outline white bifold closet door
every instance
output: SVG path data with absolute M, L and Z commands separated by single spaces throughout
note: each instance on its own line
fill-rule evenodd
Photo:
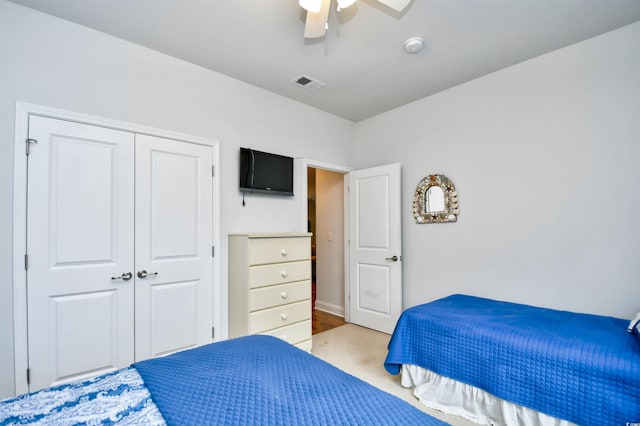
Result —
M 212 230 L 212 153 L 210 147 L 44 117 L 30 116 L 29 138 L 38 142 L 31 144 L 28 160 L 27 250 L 28 254 L 27 294 L 30 391 L 97 375 L 127 366 L 134 361 L 210 342 L 212 318 L 212 265 L 211 252 Z
M 140 360 L 195 346 L 212 341 L 212 155 L 210 147 L 142 135 L 136 135 L 136 172 L 135 253 L 136 265 L 135 302 L 135 358 Z

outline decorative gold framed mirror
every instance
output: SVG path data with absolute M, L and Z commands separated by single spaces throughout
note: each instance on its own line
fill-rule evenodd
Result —
M 422 179 L 418 185 L 414 194 L 413 205 L 413 212 L 416 223 L 420 224 L 425 223 L 437 223 L 456 222 L 459 211 L 458 196 L 454 185 L 446 176 L 439 174 L 433 174 Z

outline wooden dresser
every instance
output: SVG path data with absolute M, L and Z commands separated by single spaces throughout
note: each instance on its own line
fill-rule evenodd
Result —
M 229 338 L 253 334 L 266 334 L 280 338 L 307 351 L 311 350 L 312 315 L 311 298 L 311 233 L 266 233 L 262 234 L 229 234 Z

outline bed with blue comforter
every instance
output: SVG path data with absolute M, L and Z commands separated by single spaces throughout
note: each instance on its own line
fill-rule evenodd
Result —
M 0 401 L 0 424 L 44 424 L 59 425 L 82 424 L 198 425 L 318 425 L 335 424 L 364 425 L 419 424 L 428 426 L 445 424 L 396 397 L 382 391 L 285 342 L 270 336 L 249 336 L 204 346 L 160 358 L 139 362 L 130 367 L 86 381 L 60 386 Z
M 616 318 L 554 310 L 463 295 L 453 295 L 436 301 L 408 309 L 401 316 L 390 341 L 385 367 L 390 374 L 398 374 L 402 365 L 414 365 L 483 390 L 497 397 L 579 425 L 625 425 L 640 422 L 640 341 L 626 331 L 628 321 Z

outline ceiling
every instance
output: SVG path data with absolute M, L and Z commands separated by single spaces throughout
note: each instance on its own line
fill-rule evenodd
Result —
M 86 26 L 210 69 L 356 122 L 503 68 L 640 20 L 640 0 L 413 0 L 403 12 L 398 13 L 374 0 L 360 0 L 338 14 L 333 7 L 329 17 L 329 30 L 324 38 L 304 40 L 303 36 L 305 13 L 296 0 L 10 0 L 16 3 Z M 312 92 L 290 82 L 302 74 L 325 83 L 325 87 Z M 409 54 L 403 51 L 404 40 L 416 36 L 424 38 L 424 47 L 419 53 Z

